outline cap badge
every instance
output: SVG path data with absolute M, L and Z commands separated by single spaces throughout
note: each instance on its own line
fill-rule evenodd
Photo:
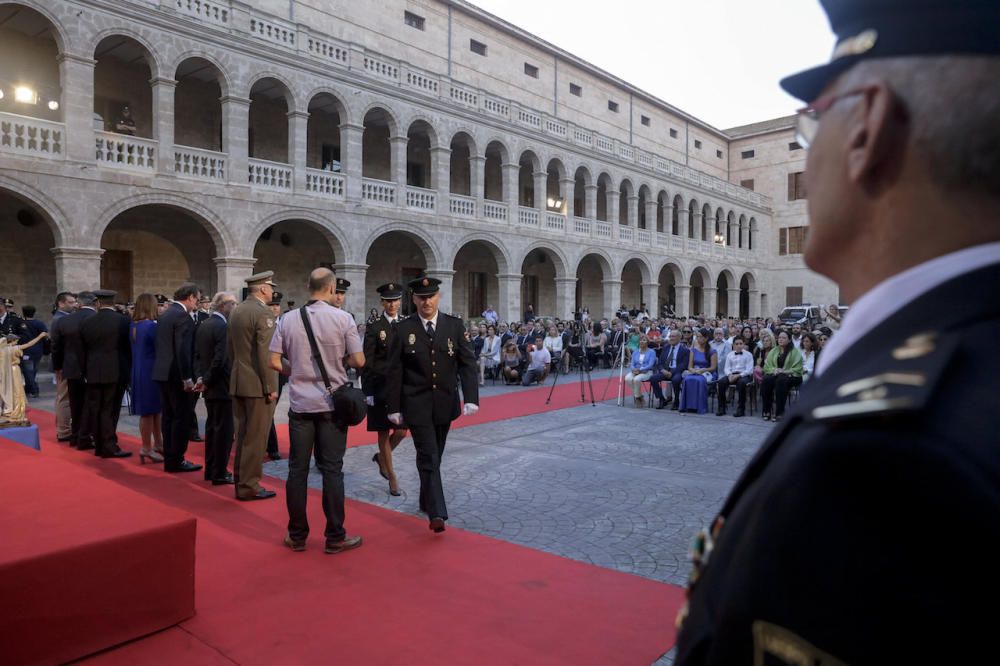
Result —
M 831 57 L 831 61 L 844 57 L 860 55 L 872 49 L 876 44 L 878 37 L 877 31 L 873 29 L 868 29 L 852 37 L 846 38 L 837 44 Z
M 425 278 L 422 282 L 422 286 L 429 286 L 429 280 Z
M 391 291 L 395 290 L 395 285 L 392 283 L 391 282 L 388 286 L 388 290 Z

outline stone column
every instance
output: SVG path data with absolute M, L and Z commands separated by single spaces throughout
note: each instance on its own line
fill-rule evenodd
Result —
M 509 207 L 508 223 L 514 224 L 517 218 L 519 202 L 519 185 L 518 187 L 520 167 L 519 164 L 512 163 L 502 165 L 504 201 Z
M 560 181 L 560 189 L 561 195 L 565 202 L 562 211 L 570 222 L 575 215 L 575 179 L 565 178 Z
M 598 187 L 595 185 L 587 185 L 585 188 L 585 218 L 592 220 L 596 220 L 597 204 L 597 197 Z
M 437 191 L 437 200 L 436 213 L 441 214 L 447 214 L 451 211 L 449 202 L 451 181 L 450 164 L 451 148 L 439 147 L 431 148 L 431 163 L 432 177 L 431 188 Z
M 703 311 L 708 317 L 713 318 L 718 314 L 717 302 L 718 288 L 706 286 L 702 288 L 703 298 Z
M 740 289 L 736 288 L 729 288 L 727 291 L 727 309 L 726 316 L 739 317 L 739 303 Z
M 300 111 L 287 113 L 289 143 L 287 160 L 293 167 L 293 192 L 302 193 L 306 191 L 306 174 L 308 143 L 308 125 L 309 113 Z
M 56 290 L 76 292 L 100 288 L 101 270 L 101 258 L 104 252 L 103 248 L 90 248 L 58 247 L 50 249 L 55 257 L 56 281 Z
M 689 317 L 693 314 L 691 311 L 691 287 L 688 285 L 675 285 L 675 294 L 676 298 L 675 313 L 678 317 Z
M 367 264 L 352 264 L 342 263 L 333 265 L 336 276 L 348 280 L 351 284 L 348 289 L 344 305 L 344 310 L 353 314 L 357 323 L 364 323 L 367 317 L 367 310 L 366 305 L 367 297 L 366 280 Z
M 441 296 L 439 303 L 439 310 L 449 314 L 453 314 L 453 279 L 455 272 L 454 270 L 427 270 L 425 275 L 441 280 L 440 290 Z M 469 313 L 464 313 L 467 317 Z
M 216 257 L 212 260 L 216 263 L 217 275 L 217 287 L 219 291 L 225 291 L 233 293 L 237 299 L 242 300 L 242 290 L 246 285 L 245 279 L 254 273 L 254 267 L 257 260 L 253 257 Z
M 645 207 L 646 229 L 656 233 L 657 230 L 657 216 L 658 202 L 655 200 L 647 200 L 645 203 Z M 666 217 L 664 220 L 664 224 L 666 224 Z
M 486 160 L 485 156 L 473 155 L 470 158 L 470 176 L 471 182 L 470 195 L 475 199 L 476 205 L 476 213 L 477 217 L 481 217 L 483 213 L 483 209 L 485 186 L 485 164 Z
M 221 97 L 223 125 L 223 152 L 227 154 L 228 180 L 230 184 L 247 187 L 249 183 L 248 140 L 250 99 L 231 96 Z
M 750 317 L 756 318 L 761 316 L 761 306 L 760 291 L 753 289 L 749 291 L 749 305 L 748 312 Z
M 548 175 L 547 172 L 539 171 L 533 173 L 533 178 L 535 198 L 534 207 L 538 210 L 541 217 L 541 223 L 544 227 L 544 214 L 547 210 L 547 179 Z
M 642 283 L 642 297 L 644 302 L 651 317 L 658 318 L 660 310 L 659 295 L 659 284 L 656 282 Z
M 639 197 L 636 195 L 632 195 L 627 198 L 627 202 L 628 206 L 627 215 L 628 226 L 634 228 L 638 228 L 638 205 Z
M 520 319 L 521 301 L 521 294 L 522 274 L 497 274 L 499 295 L 497 307 L 500 319 L 507 322 L 515 321 Z
M 602 312 L 594 319 L 599 319 L 603 317 L 611 318 L 614 314 L 619 306 L 622 302 L 621 288 L 623 283 L 621 279 L 607 279 L 602 280 L 603 290 L 603 303 Z
M 406 208 L 406 191 L 407 181 L 406 174 L 407 152 L 408 137 L 404 136 L 396 136 L 389 139 L 391 150 L 392 169 L 391 170 L 392 176 L 391 180 L 396 184 L 396 203 L 398 207 Z
M 65 53 L 58 58 L 62 88 L 61 105 L 63 121 L 66 129 L 63 139 L 63 147 L 67 157 L 71 160 L 94 163 L 96 153 L 94 131 L 94 71 L 96 63 L 94 58 Z
M 349 202 L 360 202 L 362 198 L 363 156 L 363 138 L 364 126 L 360 125 L 342 123 L 340 127 L 341 143 L 341 163 L 342 172 L 345 178 L 345 200 Z
M 576 302 L 576 289 L 577 277 L 555 277 L 556 289 L 556 311 L 555 315 L 563 319 L 567 319 L 572 320 Z
M 613 233 L 613 239 L 617 241 L 618 235 L 615 225 L 619 225 L 619 214 L 620 193 L 617 191 L 609 191 L 607 194 L 607 204 L 606 208 L 607 214 L 607 222 L 612 225 Z
M 152 91 L 152 103 L 154 111 L 154 121 L 153 138 L 158 141 L 158 154 L 156 159 L 157 171 L 162 174 L 174 174 L 174 165 L 175 95 L 177 81 L 163 77 L 150 80 Z

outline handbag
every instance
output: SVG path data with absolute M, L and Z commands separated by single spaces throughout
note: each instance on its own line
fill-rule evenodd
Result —
M 367 406 L 364 393 L 349 382 L 335 389 L 332 386 L 315 338 L 307 310 L 307 305 L 303 305 L 300 309 L 303 324 L 310 346 L 313 359 L 318 366 L 327 392 L 332 399 L 334 411 L 334 417 L 347 427 L 357 425 L 363 421 L 367 413 Z

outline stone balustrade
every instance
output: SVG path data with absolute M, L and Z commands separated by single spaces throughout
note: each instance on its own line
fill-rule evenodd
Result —
M 156 161 L 158 157 L 158 142 L 154 140 L 102 131 L 95 131 L 95 157 L 98 163 L 105 166 L 139 172 L 154 172 L 156 168 Z

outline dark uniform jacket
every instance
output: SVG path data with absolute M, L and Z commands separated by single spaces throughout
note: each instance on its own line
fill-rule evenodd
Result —
M 1000 356 L 984 352 L 983 341 L 994 339 L 1000 328 L 1000 301 L 987 285 L 1000 284 L 1000 263 L 948 281 L 918 298 L 872 330 L 802 389 L 801 396 L 747 467 L 708 532 L 696 540 L 688 613 L 679 638 L 676 664 L 957 664 L 992 662 L 995 611 L 990 611 L 1000 588 Z
M 362 389 L 366 396 L 374 396 L 378 402 L 385 402 L 385 380 L 389 362 L 389 349 L 396 336 L 396 329 L 402 320 L 398 320 L 395 325 L 389 323 L 384 315 L 380 315 L 374 322 L 367 327 L 363 343 L 363 349 L 365 360 L 365 364 L 361 372 Z
M 115 310 L 102 308 L 93 316 L 86 319 L 79 328 L 84 351 L 84 375 L 88 384 L 128 384 L 131 373 L 131 350 L 129 338 L 129 319 Z
M 428 335 L 419 316 L 415 314 L 397 324 L 396 335 L 388 352 L 389 362 L 386 377 L 386 398 L 388 413 L 402 413 L 404 421 L 409 424 L 446 424 L 460 416 L 459 381 L 465 402 L 478 404 L 478 368 L 461 319 L 439 312 L 433 341 Z
M 59 319 L 53 327 L 53 370 L 62 371 L 63 378 L 67 380 L 82 380 L 84 376 L 84 350 L 80 333 L 83 322 L 96 315 L 96 311 L 89 308 L 81 308 L 80 310 Z
M 24 339 L 28 332 L 27 327 L 24 320 L 14 312 L 8 310 L 0 326 L 0 335 L 16 335 L 19 339 L 19 344 L 30 340 Z
M 194 379 L 193 366 L 193 337 L 195 325 L 190 315 L 182 305 L 172 302 L 159 317 L 157 321 L 155 347 L 155 359 L 152 377 L 154 381 L 182 381 L 186 379 Z
M 212 315 L 197 325 L 195 345 L 195 375 L 202 378 L 205 388 L 203 396 L 206 400 L 231 400 L 229 390 L 231 368 L 226 349 L 228 322 L 220 316 Z

